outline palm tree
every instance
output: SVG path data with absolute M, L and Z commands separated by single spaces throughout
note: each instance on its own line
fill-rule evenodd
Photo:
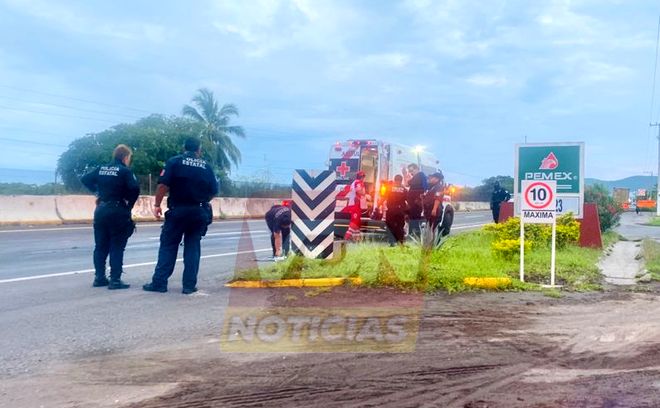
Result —
M 225 104 L 220 108 L 218 108 L 218 103 L 215 99 L 213 92 L 206 88 L 200 88 L 198 94 L 191 99 L 195 106 L 185 105 L 181 113 L 186 117 L 190 118 L 204 126 L 200 137 L 206 138 L 214 144 L 215 148 L 215 152 L 214 157 L 215 163 L 220 169 L 228 172 L 231 168 L 231 164 L 238 165 L 241 160 L 241 154 L 239 150 L 232 141 L 231 136 L 245 138 L 245 134 L 244 129 L 240 126 L 229 126 L 231 116 L 239 116 L 237 107 L 233 104 Z

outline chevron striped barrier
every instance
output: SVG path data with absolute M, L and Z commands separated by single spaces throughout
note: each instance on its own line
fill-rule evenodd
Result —
M 333 254 L 334 232 L 334 218 L 336 195 L 336 172 L 328 170 L 323 171 L 315 170 L 295 170 L 293 175 L 292 194 L 292 219 L 291 236 L 292 250 L 296 253 L 312 259 L 331 259 Z

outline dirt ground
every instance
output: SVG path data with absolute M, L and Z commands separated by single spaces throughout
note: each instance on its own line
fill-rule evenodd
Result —
M 222 335 L 200 338 L 198 342 L 111 355 L 93 356 L 54 369 L 41 385 L 55 390 L 46 404 L 31 404 L 28 395 L 23 406 L 122 406 L 126 408 L 173 407 L 275 407 L 279 406 L 368 407 L 595 407 L 660 407 L 660 284 L 651 284 L 635 290 L 614 288 L 603 293 L 567 294 L 557 300 L 538 293 L 482 293 L 422 295 L 408 295 L 392 290 L 337 288 L 328 292 L 296 289 L 274 291 L 262 297 L 258 307 L 268 315 L 274 310 L 322 309 L 340 303 L 348 308 L 368 305 L 372 311 L 387 305 L 402 310 L 420 310 L 419 330 L 411 352 L 337 352 L 321 347 L 286 353 L 264 353 L 248 348 L 242 352 L 225 352 Z M 230 301 L 230 306 L 244 306 L 247 302 L 240 296 Z

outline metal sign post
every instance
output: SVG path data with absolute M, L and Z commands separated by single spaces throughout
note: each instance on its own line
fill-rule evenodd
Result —
M 522 217 L 520 217 L 520 240 L 519 238 L 520 244 L 520 281 L 524 283 L 524 222 Z
M 557 181 L 545 181 L 523 180 L 521 184 L 520 204 L 521 212 L 520 220 L 521 224 L 520 251 L 521 251 L 520 272 L 520 278 L 524 283 L 524 224 L 529 223 L 552 224 L 551 261 L 551 283 L 549 287 L 555 287 L 556 236 L 557 190 Z

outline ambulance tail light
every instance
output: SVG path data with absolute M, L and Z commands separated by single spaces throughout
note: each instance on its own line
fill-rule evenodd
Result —
M 386 196 L 387 190 L 387 186 L 384 182 L 380 187 L 380 196 L 382 197 Z

